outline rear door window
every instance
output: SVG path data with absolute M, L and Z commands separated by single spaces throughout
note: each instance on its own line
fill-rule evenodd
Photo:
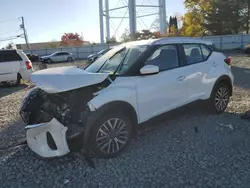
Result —
M 18 55 L 16 51 L 0 51 L 0 62 L 7 62 L 18 61 L 22 61 L 22 58 Z
M 189 65 L 197 63 L 204 61 L 203 58 L 202 52 L 199 44 L 184 44 L 183 46 L 186 57 L 187 63 L 187 65 Z

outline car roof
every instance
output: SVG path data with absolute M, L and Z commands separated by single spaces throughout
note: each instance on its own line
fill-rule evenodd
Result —
M 166 44 L 175 43 L 198 43 L 210 45 L 214 44 L 210 41 L 205 40 L 196 38 L 188 37 L 165 37 L 167 38 L 162 38 L 152 43 L 152 45 Z
M 153 45 L 170 44 L 175 43 L 179 44 L 184 43 L 196 43 L 210 45 L 214 44 L 210 41 L 200 39 L 189 37 L 168 37 L 164 38 L 156 39 L 142 40 L 129 42 L 118 45 L 119 46 L 125 46 L 127 47 L 132 46 L 149 45 Z
M 7 51 L 19 52 L 23 52 L 23 50 L 19 49 L 0 49 L 0 52 Z

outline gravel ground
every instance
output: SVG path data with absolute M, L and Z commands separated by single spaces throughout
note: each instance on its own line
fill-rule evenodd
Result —
M 30 151 L 27 146 L 16 147 L 8 150 L 0 150 L 0 187 L 185 187 L 189 188 L 194 187 L 227 187 L 225 188 L 244 187 L 249 188 L 250 184 L 250 165 L 249 161 L 250 149 L 250 122 L 245 120 L 241 120 L 239 115 L 250 108 L 250 57 L 243 57 L 237 56 L 233 58 L 233 64 L 232 69 L 235 75 L 235 82 L 234 95 L 227 111 L 221 115 L 211 115 L 203 108 L 203 103 L 196 103 L 171 112 L 164 115 L 140 126 L 139 133 L 125 153 L 117 158 L 105 160 L 103 159 L 92 159 L 95 165 L 95 169 L 91 168 L 86 161 L 74 155 L 69 155 L 62 158 L 46 160 L 40 158 Z M 18 111 L 21 100 L 26 93 L 25 84 L 17 88 L 0 88 L 0 148 L 8 147 L 24 139 L 23 124 L 18 115 Z M 78 62 L 75 64 L 85 66 L 84 62 Z M 56 64 L 55 66 L 68 65 L 66 64 Z

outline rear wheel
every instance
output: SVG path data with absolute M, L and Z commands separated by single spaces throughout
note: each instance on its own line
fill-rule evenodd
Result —
M 223 83 L 219 83 L 214 90 L 209 101 L 212 112 L 219 113 L 217 114 L 224 112 L 226 109 L 229 103 L 230 97 L 230 91 L 229 87 L 225 84 Z
M 98 119 L 93 128 L 91 132 L 90 139 L 91 149 L 94 154 L 98 157 L 105 158 L 115 157 L 122 153 L 127 146 L 128 146 L 130 141 L 132 137 L 132 126 L 131 122 L 127 116 L 120 112 L 111 112 L 111 111 L 104 114 Z
M 21 81 L 21 77 L 18 73 L 17 75 L 17 79 L 12 81 L 7 82 L 8 85 L 11 86 L 16 86 L 20 85 Z

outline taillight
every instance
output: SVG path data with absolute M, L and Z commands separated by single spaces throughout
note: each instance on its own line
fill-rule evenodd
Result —
M 29 61 L 24 62 L 26 63 L 26 68 L 29 69 L 27 70 L 32 69 L 32 63 Z
M 230 57 L 228 57 L 224 60 L 226 64 L 227 63 L 229 66 L 231 64 L 232 58 L 233 57 L 228 56 Z

